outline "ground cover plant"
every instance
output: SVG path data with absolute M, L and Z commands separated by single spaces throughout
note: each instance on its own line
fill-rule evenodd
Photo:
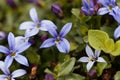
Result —
M 120 80 L 120 24 L 120 0 L 1 0 L 0 3 L 0 61 L 0 80 Z

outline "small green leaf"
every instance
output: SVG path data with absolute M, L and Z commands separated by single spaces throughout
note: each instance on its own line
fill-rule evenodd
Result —
M 71 12 L 72 12 L 72 14 L 76 16 L 77 18 L 81 18 L 79 17 L 80 15 L 80 9 L 76 8 L 73 8 Z
M 71 51 L 75 50 L 78 46 L 79 45 L 74 42 L 70 42 L 71 48 L 70 46 L 70 51 Z
M 44 72 L 46 73 L 50 73 L 48 74 L 54 75 L 54 73 L 47 68 L 46 68 Z
M 120 71 L 116 71 L 118 72 L 114 75 L 114 80 L 120 80 Z
M 110 53 L 114 56 L 116 56 L 120 55 L 120 40 L 119 40 L 115 43 L 115 47 L 114 51 L 113 51 Z
M 113 39 L 107 39 L 109 40 L 105 40 L 105 48 L 103 48 L 103 52 L 104 51 L 107 53 L 112 52 L 114 50 L 115 46 Z
M 78 74 L 72 73 L 62 78 L 56 79 L 59 80 L 85 80 L 85 77 L 82 76 Z
M 62 65 L 61 63 L 61 67 L 59 71 L 58 72 L 58 77 L 65 76 L 69 74 L 72 70 L 74 66 L 76 59 L 74 58 L 70 58 L 72 59 L 66 60 Z
M 98 71 L 97 75 L 100 76 L 101 76 L 102 73 L 104 69 L 110 68 L 111 66 L 111 64 L 109 63 L 97 63 L 97 71 Z
M 26 55 L 28 59 L 31 64 L 40 64 L 40 55 L 39 55 L 36 53 L 30 53 L 32 54 L 28 54 Z

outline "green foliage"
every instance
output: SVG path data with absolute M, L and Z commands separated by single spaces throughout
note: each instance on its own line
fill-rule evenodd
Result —
M 120 41 L 118 40 L 115 44 L 113 40 L 114 39 L 109 38 L 108 34 L 106 32 L 99 30 L 89 30 L 88 33 L 88 40 L 90 44 L 94 49 L 98 50 L 102 50 L 106 53 L 109 53 L 113 55 L 113 56 L 117 56 L 120 55 L 119 48 L 120 50 Z
M 62 78 L 58 78 L 57 80 L 85 80 L 85 77 L 82 76 L 74 73 L 72 73 Z
M 115 75 L 114 76 L 114 80 L 120 80 L 120 71 L 117 71 Z

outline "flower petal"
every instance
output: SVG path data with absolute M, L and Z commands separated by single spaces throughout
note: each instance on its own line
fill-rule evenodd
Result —
M 87 67 L 86 65 L 87 69 L 88 73 L 89 71 L 92 67 L 95 62 L 94 61 L 92 62 L 91 60 L 89 63 L 88 61 Z
M 64 25 L 60 32 L 60 36 L 63 37 L 71 30 L 72 24 L 73 23 L 68 23 Z
M 8 68 L 6 66 L 5 68 L 5 63 L 2 61 L 0 61 L 0 68 L 5 74 L 9 74 L 10 72 Z
M 39 28 L 34 28 L 30 30 L 26 30 L 25 35 L 26 37 L 30 37 L 35 35 L 39 32 Z
M 35 27 L 35 23 L 31 21 L 26 21 L 28 22 L 24 22 L 20 24 L 20 30 L 24 30 L 31 29 Z
M 70 46 L 69 42 L 65 39 L 62 40 L 58 43 L 56 45 L 59 51 L 63 53 L 69 53 L 70 47 Z
M 109 14 L 113 16 L 116 21 L 120 24 L 120 15 L 119 11 L 120 13 L 120 9 L 117 5 L 116 7 L 112 8 L 112 10 Z
M 108 13 L 110 11 L 105 7 L 101 8 L 98 10 L 98 15 L 103 15 Z
M 12 72 L 12 77 L 14 78 L 22 76 L 27 73 L 26 71 L 22 69 L 17 69 L 19 70 L 14 70 L 16 71 Z
M 5 65 L 8 69 L 9 68 L 13 61 L 13 57 L 10 56 L 12 55 L 8 55 L 5 59 Z
M 21 36 L 17 36 L 16 38 L 15 36 L 15 42 L 16 46 L 20 45 L 24 43 L 28 42 L 29 38 Z
M 8 41 L 10 49 L 10 50 L 14 50 L 15 48 L 15 38 L 13 34 L 13 33 L 10 32 L 8 35 Z
M 48 20 L 42 20 L 40 23 L 40 30 L 44 31 L 48 31 L 48 29 L 52 28 L 57 29 L 57 27 L 52 21 Z
M 90 57 L 94 57 L 95 58 L 94 54 L 91 48 L 87 45 L 85 50 L 86 50 L 87 55 Z
M 7 75 L 0 75 L 0 80 L 6 80 L 5 77 L 6 79 Z
M 89 58 L 87 57 L 82 57 L 77 61 L 84 62 L 89 62 Z
M 106 64 L 106 62 L 102 57 L 98 57 L 97 62 L 105 62 Z
M 95 56 L 97 59 L 100 55 L 101 51 L 99 50 L 95 50 Z
M 16 52 L 17 54 L 21 53 L 29 48 L 31 45 L 29 42 L 25 42 L 27 43 L 24 43 L 16 47 Z
M 34 22 L 39 22 L 38 16 L 35 8 L 31 8 L 29 13 L 31 18 Z
M 119 38 L 120 36 L 120 25 L 115 29 L 114 34 L 115 39 Z
M 52 28 L 48 28 L 48 32 L 54 37 L 57 37 L 58 35 L 56 31 L 56 29 Z
M 47 48 L 52 46 L 55 45 L 55 39 L 54 38 L 50 38 L 46 40 L 45 40 L 40 47 L 41 48 Z
M 29 60 L 25 59 L 27 58 L 21 55 L 17 55 L 15 58 L 15 60 L 21 64 L 26 65 L 24 66 L 29 66 L 28 61 Z
M 64 42 L 64 46 L 66 53 L 69 53 L 70 49 L 70 44 L 67 39 L 63 38 L 62 41 Z
M 3 46 L 0 46 L 0 52 L 7 54 L 9 54 L 9 49 Z

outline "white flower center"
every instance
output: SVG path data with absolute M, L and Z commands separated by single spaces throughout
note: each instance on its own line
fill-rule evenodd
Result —
M 89 57 L 89 61 L 95 61 L 95 58 L 91 57 Z
M 60 41 L 60 37 L 58 36 L 55 41 L 55 42 L 57 45 Z

